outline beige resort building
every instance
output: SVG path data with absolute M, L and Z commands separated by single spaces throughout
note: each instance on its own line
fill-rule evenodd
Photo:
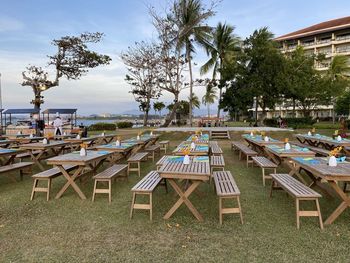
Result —
M 284 53 L 293 51 L 298 46 L 302 46 L 307 54 L 325 54 L 326 60 L 315 65 L 316 69 L 322 71 L 327 70 L 333 57 L 337 55 L 345 55 L 349 57 L 349 66 L 350 64 L 350 16 L 342 18 L 336 19 L 324 22 L 275 38 L 280 44 L 281 51 Z M 281 105 L 276 105 L 275 109 L 268 111 L 267 118 L 278 117 L 278 116 L 285 117 L 292 117 L 292 107 L 283 104 Z M 331 117 L 333 113 L 333 105 L 327 106 L 320 106 L 314 109 L 311 113 L 311 117 Z M 296 111 L 297 118 L 303 115 L 301 111 L 297 106 Z M 261 109 L 258 109 L 258 117 L 261 113 Z

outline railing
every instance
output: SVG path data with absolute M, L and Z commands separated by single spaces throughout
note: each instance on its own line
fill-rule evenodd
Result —
M 301 45 L 304 46 L 311 46 L 315 44 L 315 42 L 313 41 L 311 42 L 302 42 Z
M 350 35 L 346 35 L 344 36 L 337 36 L 335 40 L 338 41 L 346 40 L 350 39 Z
M 322 40 L 318 40 L 317 43 L 320 44 L 330 43 L 331 41 L 331 39 L 324 39 Z
M 289 45 L 291 46 L 287 46 L 287 50 L 291 50 L 296 48 L 298 46 L 296 45 Z
M 328 55 L 332 53 L 332 50 L 318 50 L 317 53 L 318 54 Z
M 345 53 L 350 52 L 350 46 L 346 46 L 348 47 L 342 47 L 336 48 L 336 53 Z

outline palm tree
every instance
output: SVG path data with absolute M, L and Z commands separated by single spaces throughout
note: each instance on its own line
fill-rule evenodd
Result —
M 222 95 L 223 82 L 222 73 L 223 70 L 226 65 L 233 62 L 237 54 L 240 50 L 240 39 L 233 33 L 234 27 L 225 23 L 223 25 L 220 21 L 214 29 L 211 36 L 212 39 L 211 42 L 205 45 L 206 50 L 208 56 L 210 56 L 209 60 L 200 68 L 201 74 L 205 74 L 209 72 L 209 70 L 213 69 L 212 79 L 215 80 L 217 73 L 220 73 L 219 95 L 219 102 L 221 101 Z M 217 113 L 217 117 L 220 118 L 220 103 L 219 103 Z
M 162 102 L 154 102 L 153 105 L 154 111 L 156 112 L 158 111 L 160 115 L 161 118 L 161 111 L 165 108 L 165 104 Z
M 208 41 L 211 27 L 205 24 L 205 21 L 210 17 L 214 15 L 214 13 L 211 8 L 209 9 L 205 9 L 201 0 L 180 0 L 174 2 L 173 9 L 173 21 L 177 26 L 179 30 L 177 41 L 177 47 L 179 50 L 183 48 L 185 49 L 186 61 L 188 62 L 190 79 L 189 88 L 190 86 L 190 97 L 192 97 L 193 91 L 193 84 L 192 61 L 192 55 L 195 51 L 194 43 L 202 45 Z M 190 99 L 189 112 L 190 125 L 192 126 L 192 99 Z
M 191 94 L 193 95 L 188 97 L 189 102 L 193 102 L 192 103 L 193 108 L 195 108 L 199 109 L 200 107 L 200 101 L 198 97 L 198 96 L 193 93 Z
M 210 85 L 207 85 L 206 92 L 202 99 L 202 103 L 207 106 L 208 110 L 208 119 L 210 116 L 210 104 L 213 104 L 217 98 L 216 92 L 217 94 L 217 88 Z

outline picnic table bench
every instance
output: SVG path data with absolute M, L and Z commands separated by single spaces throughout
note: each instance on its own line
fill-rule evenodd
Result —
M 267 158 L 262 156 L 254 156 L 256 157 L 252 157 L 253 162 L 262 169 L 262 174 L 263 184 L 265 187 L 265 180 L 267 179 L 271 179 L 271 177 L 270 175 L 266 175 L 265 170 L 266 169 L 272 169 L 275 174 L 276 174 L 277 164 L 276 164 Z
M 243 159 L 242 158 L 242 154 L 244 154 L 246 157 L 247 168 L 249 165 L 249 163 L 253 163 L 252 159 L 251 158 L 258 155 L 258 153 L 250 148 L 246 145 L 243 143 L 239 141 L 232 141 L 232 149 L 240 151 L 239 152 L 239 160 Z
M 210 150 L 212 155 L 222 155 L 223 153 L 223 152 L 220 146 L 219 146 L 217 141 L 211 141 L 209 142 Z
M 12 180 L 16 182 L 15 178 L 9 176 L 8 173 L 14 171 L 20 171 L 20 180 L 23 180 L 23 175 L 32 173 L 32 168 L 33 162 L 19 162 L 21 163 L 17 163 L 9 164 L 4 166 L 0 166 L 0 174 L 3 174 Z
M 127 161 L 128 165 L 128 176 L 132 170 L 133 171 L 139 172 L 138 173 L 139 178 L 141 175 L 141 162 L 146 160 L 146 158 L 148 158 L 149 153 L 147 152 L 139 152 L 130 157 Z M 135 164 L 137 165 L 136 169 L 135 167 L 131 167 Z
M 95 195 L 99 193 L 104 194 L 108 194 L 109 196 L 109 203 L 111 203 L 112 199 L 112 179 L 116 179 L 117 175 L 124 174 L 122 173 L 126 174 L 122 177 L 128 179 L 128 173 L 127 171 L 128 165 L 124 164 L 115 164 L 98 174 L 94 176 L 93 175 L 94 182 L 94 186 L 92 198 L 93 202 L 95 198 Z M 99 182 L 107 182 L 108 184 L 108 188 L 97 188 Z
M 211 156 L 210 158 L 210 162 L 211 172 L 212 174 L 214 170 L 224 170 L 225 166 L 225 161 L 223 155 L 218 155 L 216 156 Z
M 133 213 L 134 209 L 149 210 L 150 212 L 150 219 L 152 222 L 152 216 L 153 206 L 152 195 L 154 190 L 159 184 L 162 179 L 158 173 L 157 171 L 151 171 L 132 188 L 131 191 L 133 195 L 132 200 L 130 214 L 130 220 L 133 216 Z M 149 203 L 146 204 L 142 203 L 136 203 L 136 199 L 137 195 L 145 195 L 149 197 Z
M 300 217 L 318 217 L 319 219 L 320 228 L 323 229 L 323 225 L 321 213 L 318 199 L 323 196 L 321 195 L 302 183 L 289 175 L 290 174 L 272 174 L 271 176 L 273 181 L 271 186 L 270 197 L 272 197 L 272 193 L 274 189 L 283 189 L 296 200 L 296 213 L 297 229 L 301 228 L 300 227 Z M 308 211 L 300 210 L 300 201 L 314 201 L 316 205 L 316 210 Z
M 58 167 L 54 167 L 45 171 L 43 171 L 32 176 L 34 180 L 31 196 L 30 200 L 33 200 L 36 192 L 46 192 L 47 194 L 47 201 L 49 201 L 51 188 L 52 180 L 53 179 L 61 175 L 62 175 L 62 173 Z M 64 169 L 68 172 L 72 171 L 78 167 L 77 165 L 63 165 Z M 38 187 L 38 185 L 40 181 L 47 181 L 47 187 Z
M 215 184 L 216 192 L 219 198 L 219 220 L 221 225 L 222 223 L 224 214 L 234 214 L 236 213 L 240 214 L 240 220 L 243 225 L 243 218 L 241 206 L 240 201 L 240 191 L 230 171 L 218 171 L 213 173 L 214 180 Z M 223 207 L 223 199 L 236 199 L 239 207 Z
M 154 144 L 154 145 L 149 146 L 146 148 L 145 149 L 146 152 L 149 152 L 148 158 L 151 159 L 152 159 L 153 163 L 155 160 L 155 156 L 156 154 L 160 155 L 160 145 L 158 145 Z
M 168 147 L 169 149 L 170 141 L 168 140 L 164 140 L 159 142 L 160 148 L 160 150 L 164 150 L 165 155 L 167 152 Z

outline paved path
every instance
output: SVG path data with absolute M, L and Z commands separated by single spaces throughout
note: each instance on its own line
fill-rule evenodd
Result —
M 203 131 L 238 131 L 236 132 L 244 131 L 248 132 L 255 131 L 265 131 L 269 132 L 276 131 L 293 131 L 293 129 L 284 129 L 272 127 L 169 127 L 165 128 L 157 128 L 156 131 L 165 132 L 191 132 L 198 131 L 196 130 L 200 129 Z

